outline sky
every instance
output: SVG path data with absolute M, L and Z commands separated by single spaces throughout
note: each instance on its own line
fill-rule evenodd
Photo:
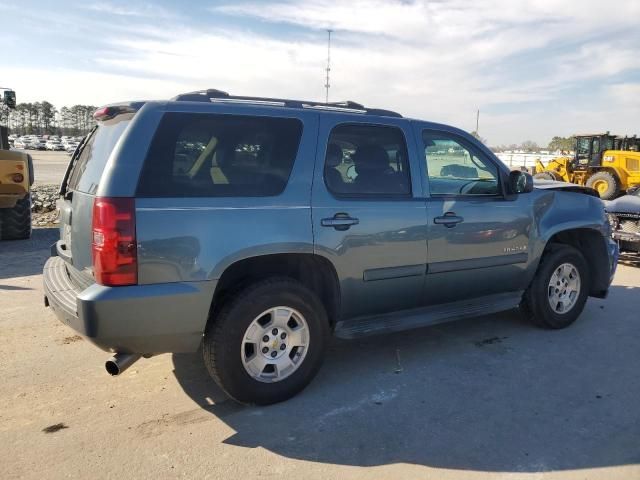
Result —
M 77 104 L 99 104 L 136 99 L 166 99 L 184 92 L 215 87 L 233 94 L 323 100 L 327 54 L 327 29 L 332 29 L 330 101 L 352 100 L 367 106 L 395 110 L 408 117 L 451 124 L 469 131 L 475 130 L 476 110 L 480 109 L 480 134 L 491 146 L 533 140 L 545 146 L 552 136 L 608 130 L 619 134 L 640 134 L 640 0 L 405 0 L 191 1 L 0 0 L 2 59 L 0 63 L 0 86 L 16 89 L 18 102 L 49 100 L 57 106 Z

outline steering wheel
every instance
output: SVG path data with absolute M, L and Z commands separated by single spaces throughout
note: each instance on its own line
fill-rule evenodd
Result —
M 473 180 L 466 182 L 460 187 L 459 192 L 461 194 L 467 194 L 471 192 L 475 186 L 477 181 L 478 180 Z

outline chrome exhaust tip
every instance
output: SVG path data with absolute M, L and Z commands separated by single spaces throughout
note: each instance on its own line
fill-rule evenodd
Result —
M 142 356 L 139 354 L 135 354 L 117 353 L 107 360 L 105 364 L 106 371 L 112 376 L 116 376 L 122 373 L 140 358 Z

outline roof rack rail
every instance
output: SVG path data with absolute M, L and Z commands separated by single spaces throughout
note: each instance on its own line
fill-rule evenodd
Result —
M 343 111 L 354 113 L 394 117 L 402 117 L 402 115 L 393 111 L 382 109 L 375 109 L 368 108 L 359 103 L 351 101 L 331 102 L 331 103 L 264 97 L 242 96 L 231 95 L 225 91 L 214 89 L 202 90 L 180 94 L 170 100 L 173 101 L 223 102 L 248 104 L 249 103 L 276 106 L 281 106 L 291 108 L 311 108 L 336 111 Z

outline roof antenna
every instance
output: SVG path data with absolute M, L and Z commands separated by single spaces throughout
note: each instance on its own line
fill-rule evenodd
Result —
M 332 29 L 327 29 L 328 37 L 328 52 L 327 56 L 326 79 L 325 87 L 326 91 L 326 96 L 325 103 L 329 104 L 329 99 L 330 77 L 330 61 L 331 37 Z

